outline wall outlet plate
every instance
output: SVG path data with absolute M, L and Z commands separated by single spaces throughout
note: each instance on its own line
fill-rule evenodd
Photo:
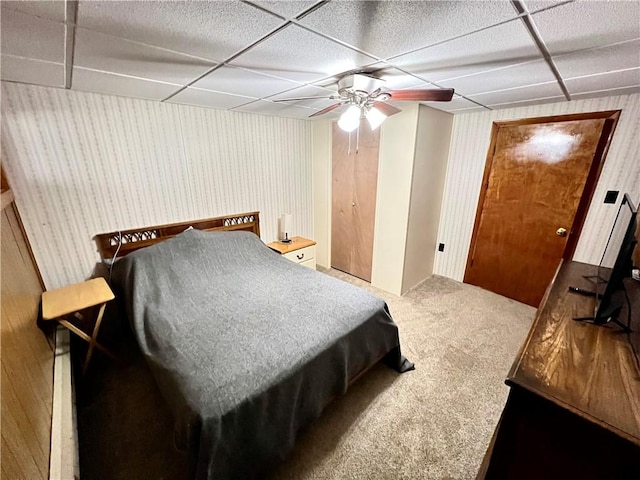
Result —
M 619 191 L 614 191 L 608 190 L 605 196 L 604 203 L 607 204 L 615 204 L 617 200 L 619 193 Z

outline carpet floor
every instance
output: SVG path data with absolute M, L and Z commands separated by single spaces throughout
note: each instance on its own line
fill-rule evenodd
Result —
M 475 287 L 434 275 L 402 297 L 373 288 L 367 283 L 338 271 L 324 272 L 378 294 L 386 301 L 399 328 L 403 354 L 416 364 L 416 370 L 400 375 L 379 363 L 343 396 L 332 402 L 314 423 L 301 431 L 293 451 L 269 476 L 270 480 L 355 479 L 471 479 L 475 477 L 508 394 L 504 379 L 529 329 L 535 313 L 534 308 Z M 173 448 L 171 417 L 132 339 L 128 337 L 119 349 L 127 365 L 115 365 L 98 356 L 87 378 L 76 378 L 77 413 L 80 453 L 80 471 L 82 479 L 184 479 L 188 460 Z

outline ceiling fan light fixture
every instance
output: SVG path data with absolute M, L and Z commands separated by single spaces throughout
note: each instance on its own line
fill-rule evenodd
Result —
M 360 121 L 361 111 L 359 107 L 355 105 L 351 105 L 341 116 L 338 122 L 338 126 L 345 132 L 351 132 L 357 128 L 358 128 Z
M 367 111 L 366 115 L 365 115 L 369 123 L 372 130 L 376 129 L 383 123 L 387 116 L 378 109 L 376 107 L 372 107 Z

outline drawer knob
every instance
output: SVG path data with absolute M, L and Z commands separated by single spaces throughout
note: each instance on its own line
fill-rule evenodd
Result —
M 298 260 L 302 260 L 304 257 L 304 253 L 300 254 L 297 254 L 296 256 Z

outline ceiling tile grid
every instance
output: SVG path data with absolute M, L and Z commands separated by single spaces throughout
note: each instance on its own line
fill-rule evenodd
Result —
M 392 64 L 410 72 L 426 80 L 436 82 L 468 76 L 542 58 L 541 54 L 520 20 L 515 20 L 437 45 L 394 58 L 390 60 Z
M 128 1 L 86 1 L 80 0 L 78 10 L 78 26 L 131 40 L 205 58 L 218 63 L 224 60 L 260 38 L 282 23 L 280 19 L 242 2 L 234 1 Z
M 252 97 L 236 95 L 199 89 L 198 88 L 188 87 L 177 94 L 167 101 L 174 103 L 180 103 L 199 106 L 205 106 L 222 109 L 231 109 L 248 103 L 257 99 Z
M 73 69 L 73 89 L 89 92 L 139 98 L 160 101 L 173 93 L 180 86 L 178 85 L 160 82 L 107 72 L 94 70 L 76 66 Z
M 467 2 L 434 0 L 430 1 L 378 2 L 365 1 L 331 2 L 302 19 L 300 23 L 316 31 L 333 37 L 381 59 L 389 58 L 405 52 L 417 49 L 508 20 L 516 17 L 516 12 L 508 2 L 500 1 Z
M 74 58 L 74 66 L 101 70 L 119 74 L 182 85 L 211 69 L 217 64 L 206 60 L 177 53 L 168 50 L 81 28 L 76 29 L 76 44 Z
M 637 0 L 608 2 L 590 1 L 523 0 L 520 14 L 509 1 L 413 1 L 391 2 L 361 1 L 148 1 L 78 1 L 71 89 L 298 118 L 304 118 L 334 102 L 328 98 L 281 102 L 271 100 L 333 94 L 337 88 L 337 80 L 347 72 L 366 71 L 386 80 L 385 89 L 453 88 L 457 91 L 451 103 L 425 102 L 428 106 L 456 114 L 483 108 L 506 108 L 518 104 L 557 101 L 640 90 L 640 4 Z M 2 80 L 59 87 L 64 87 L 65 40 L 65 10 L 75 4 L 58 1 L 2 1 Z

